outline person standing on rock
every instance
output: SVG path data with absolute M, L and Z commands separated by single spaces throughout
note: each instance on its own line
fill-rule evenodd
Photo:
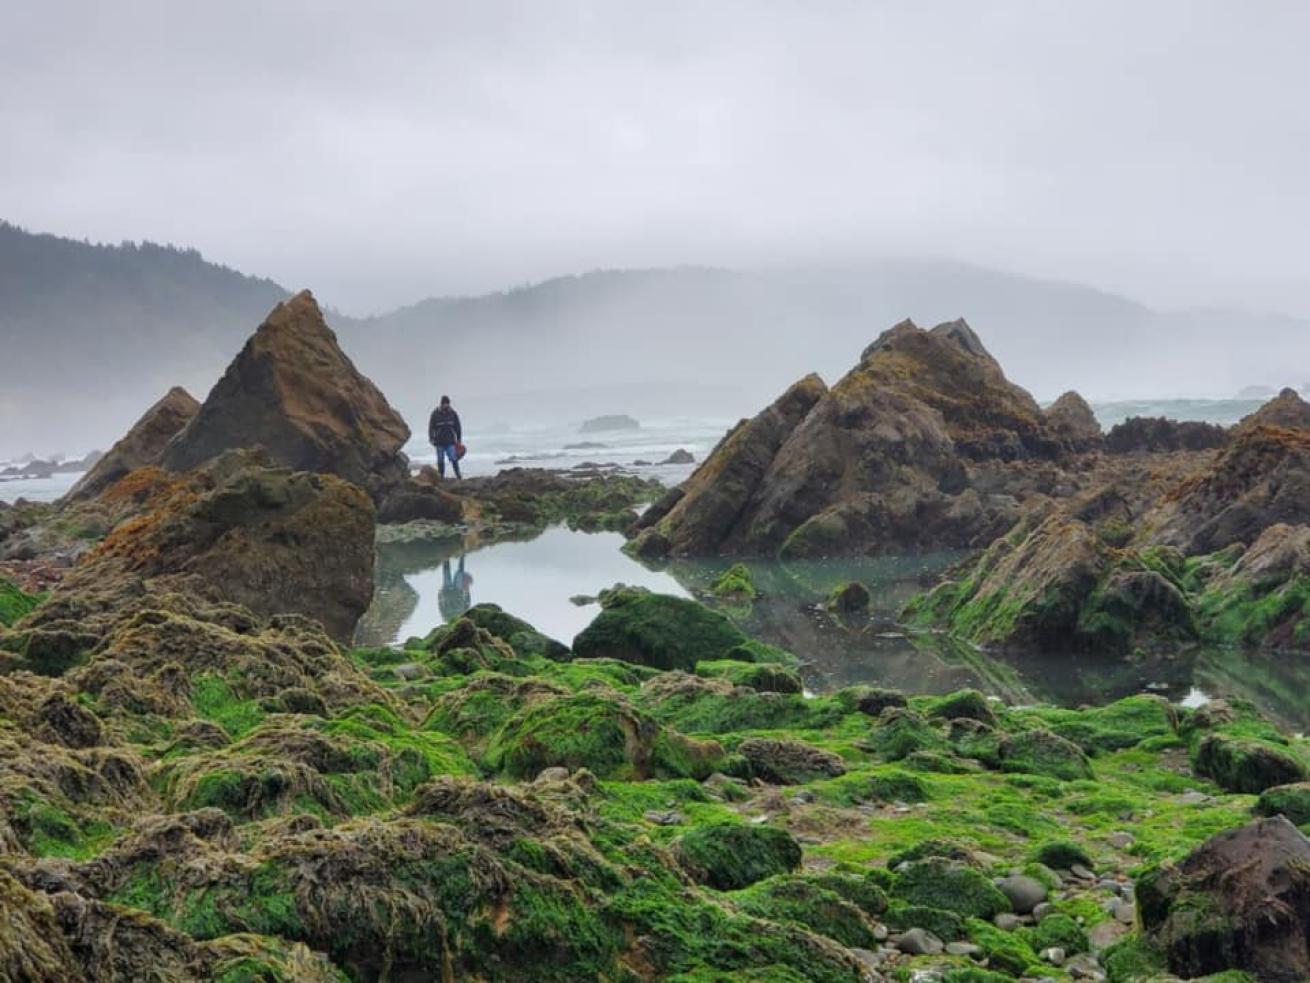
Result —
M 437 453 L 437 468 L 439 476 L 445 478 L 445 461 L 449 459 L 457 479 L 462 479 L 457 446 L 462 440 L 462 426 L 459 416 L 452 406 L 449 396 L 442 395 L 439 406 L 432 413 L 429 423 L 429 438 Z

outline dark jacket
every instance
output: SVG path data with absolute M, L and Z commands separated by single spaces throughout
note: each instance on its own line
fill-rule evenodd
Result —
M 462 428 L 459 416 L 452 407 L 439 407 L 432 412 L 429 423 L 429 441 L 434 446 L 449 446 L 458 442 L 462 441 Z

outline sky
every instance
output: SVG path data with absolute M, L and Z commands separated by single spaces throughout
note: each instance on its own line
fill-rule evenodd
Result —
M 1301 2 L 1029 2 L 659 1 L 421 3 L 47 0 L 7 6 L 0 25 L 0 216 L 31 229 L 99 241 L 145 239 L 198 247 L 208 258 L 315 293 L 347 314 L 375 313 L 431 295 L 477 293 L 587 269 L 699 264 L 744 268 L 858 263 L 866 258 L 946 258 L 1115 290 L 1159 307 L 1230 306 L 1310 315 L 1310 154 L 1309 4 Z

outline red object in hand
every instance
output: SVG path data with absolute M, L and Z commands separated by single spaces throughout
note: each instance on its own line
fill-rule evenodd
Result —
M 460 442 L 456 442 L 455 447 L 456 460 L 462 460 L 466 453 L 466 446 Z

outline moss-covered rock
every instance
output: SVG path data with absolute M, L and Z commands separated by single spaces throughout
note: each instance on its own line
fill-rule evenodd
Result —
M 599 615 L 574 639 L 573 650 L 576 658 L 615 658 L 661 669 L 694 670 L 697 662 L 740 657 L 734 654 L 747 640 L 746 636 L 725 617 L 693 601 L 666 595 L 630 590 L 611 597 Z
M 1282 815 L 1295 825 L 1302 826 L 1310 823 L 1310 782 L 1301 782 L 1267 788 L 1262 791 L 1255 807 L 1257 813 L 1264 816 Z
M 1193 767 L 1198 774 L 1210 778 L 1227 791 L 1259 794 L 1272 787 L 1304 781 L 1308 777 L 1305 762 L 1286 748 L 1258 739 L 1247 739 L 1216 733 L 1203 736 L 1196 745 L 1192 758 Z
M 799 867 L 802 855 L 800 846 L 788 831 L 773 826 L 717 823 L 697 827 L 681 837 L 675 845 L 676 854 L 685 867 L 701 882 L 722 890 L 737 890 L 778 874 L 789 873 Z
M 1092 768 L 1086 756 L 1078 746 L 1044 729 L 1037 729 L 1007 735 L 1000 741 L 998 753 L 1001 770 L 1044 776 L 1068 781 L 1092 778 Z
M 818 779 L 843 775 L 846 769 L 840 756 L 800 741 L 759 738 L 749 738 L 739 745 L 738 750 L 745 758 L 753 775 L 769 783 L 785 785 L 801 784 Z
M 953 912 L 962 917 L 990 919 L 997 914 L 1010 911 L 1010 903 L 984 874 L 966 865 L 941 857 L 930 857 L 920 860 L 908 861 L 898 868 L 891 892 L 894 898 L 906 904 L 942 909 Z
M 718 599 L 735 603 L 752 601 L 758 597 L 758 592 L 753 581 L 750 570 L 744 563 L 736 563 L 714 579 L 709 590 Z
M 843 945 L 864 948 L 876 948 L 878 943 L 874 921 L 862 908 L 828 885 L 817 880 L 793 875 L 772 877 L 747 888 L 738 895 L 735 902 L 742 911 L 771 921 L 796 923 Z

